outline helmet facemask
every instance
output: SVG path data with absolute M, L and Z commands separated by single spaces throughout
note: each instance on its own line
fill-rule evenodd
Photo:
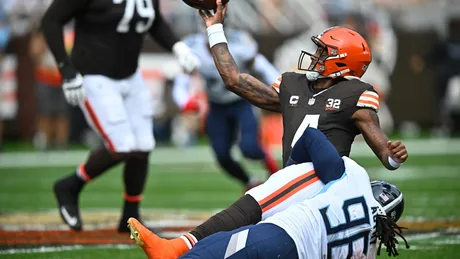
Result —
M 299 57 L 298 66 L 298 70 L 304 71 L 308 72 L 306 74 L 308 81 L 315 81 L 319 78 L 324 78 L 329 76 L 323 74 L 326 69 L 326 62 L 329 58 L 337 56 L 338 52 L 337 48 L 326 44 L 317 36 L 313 36 L 311 39 L 317 47 L 316 53 L 312 54 L 302 50 Z M 306 56 L 310 56 L 311 61 L 307 68 L 305 68 L 304 62 L 307 62 L 304 60 Z

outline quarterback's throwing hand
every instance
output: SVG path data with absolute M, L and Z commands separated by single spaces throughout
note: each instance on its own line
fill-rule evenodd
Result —
M 405 146 L 402 142 L 398 140 L 399 141 L 393 141 L 395 142 L 389 141 L 387 142 L 387 146 L 389 154 L 389 155 L 395 162 L 400 163 L 404 163 L 408 157 L 408 154 Z
M 199 14 L 205 22 L 207 28 L 215 24 L 224 24 L 225 14 L 227 10 L 227 6 L 224 7 L 221 0 L 216 0 L 217 9 L 215 10 L 214 14 L 207 10 L 199 10 Z
M 79 104 L 84 102 L 85 98 L 85 90 L 83 86 L 83 77 L 79 74 L 75 74 L 77 75 L 73 78 L 69 79 L 64 79 L 63 86 L 62 86 L 64 93 L 66 99 L 69 104 L 73 106 L 77 106 Z

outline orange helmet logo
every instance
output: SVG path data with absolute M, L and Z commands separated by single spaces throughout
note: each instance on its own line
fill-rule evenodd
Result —
M 331 27 L 319 35 L 311 38 L 317 47 L 316 53 L 312 54 L 302 50 L 298 63 L 298 70 L 307 71 L 306 75 L 309 80 L 313 81 L 319 78 L 328 78 L 345 77 L 349 76 L 361 78 L 364 74 L 372 60 L 371 52 L 368 43 L 360 34 L 353 30 L 343 27 Z M 307 69 L 304 68 L 303 63 L 306 55 L 310 56 L 311 62 Z

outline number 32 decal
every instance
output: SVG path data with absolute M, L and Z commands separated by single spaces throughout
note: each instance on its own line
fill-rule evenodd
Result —
M 147 31 L 151 26 L 154 20 L 155 16 L 155 11 L 153 7 L 152 0 L 112 0 L 114 4 L 120 4 L 124 1 L 126 2 L 124 13 L 122 18 L 118 24 L 117 28 L 117 32 L 122 33 L 128 33 L 130 29 L 130 23 L 134 15 L 134 12 L 137 11 L 138 15 L 143 18 L 149 19 L 145 22 L 139 20 L 136 24 L 135 29 L 137 33 L 143 33 Z
M 302 135 L 306 129 L 307 127 L 316 128 L 318 127 L 318 124 L 320 115 L 318 114 L 314 115 L 306 115 L 297 130 L 292 141 L 291 146 L 292 148 L 294 145 Z

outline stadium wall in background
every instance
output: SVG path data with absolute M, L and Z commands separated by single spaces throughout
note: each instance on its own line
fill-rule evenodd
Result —
M 409 32 L 397 30 L 398 44 L 398 58 L 394 72 L 391 78 L 392 89 L 387 101 L 394 118 L 396 126 L 404 121 L 413 121 L 418 123 L 423 127 L 430 127 L 437 116 L 434 105 L 433 90 L 435 85 L 433 72 L 426 68 L 421 71 L 414 71 L 411 61 L 412 56 L 416 54 L 425 55 L 431 50 L 438 36 L 433 32 Z M 171 78 L 181 70 L 173 57 L 164 51 L 151 40 L 147 40 L 140 62 L 140 67 L 149 87 L 152 91 L 156 101 L 156 113 L 161 115 L 162 105 L 163 83 L 165 78 Z M 6 58 L 2 78 L 2 98 L 8 98 L 2 101 L 2 112 L 8 113 L 7 120 L 17 119 L 16 91 L 15 81 L 12 77 L 15 63 L 13 58 Z M 289 36 L 273 33 L 269 35 L 254 35 L 260 46 L 260 52 L 268 57 L 272 61 L 274 50 L 290 37 Z M 9 127 L 10 131 L 6 135 L 15 135 L 19 132 L 10 132 L 14 127 Z M 29 121 L 34 121 L 31 113 Z
M 408 120 L 417 122 L 423 127 L 427 127 L 431 126 L 437 116 L 434 105 L 434 100 L 433 91 L 436 86 L 433 71 L 426 66 L 420 71 L 414 68 L 412 61 L 413 55 L 427 56 L 440 36 L 435 31 L 426 31 L 410 32 L 399 29 L 395 30 L 398 40 L 398 44 L 397 48 L 398 56 L 394 72 L 391 78 L 391 94 L 386 98 L 394 118 L 396 125 Z M 265 35 L 253 35 L 259 44 L 260 52 L 266 56 L 271 61 L 273 61 L 274 56 L 274 52 L 282 43 L 297 35 L 283 35 L 275 33 Z M 153 42 L 148 40 L 145 47 L 145 52 L 164 52 L 161 48 Z M 294 59 L 294 64 L 298 61 Z M 456 99 L 453 95 L 452 99 Z

